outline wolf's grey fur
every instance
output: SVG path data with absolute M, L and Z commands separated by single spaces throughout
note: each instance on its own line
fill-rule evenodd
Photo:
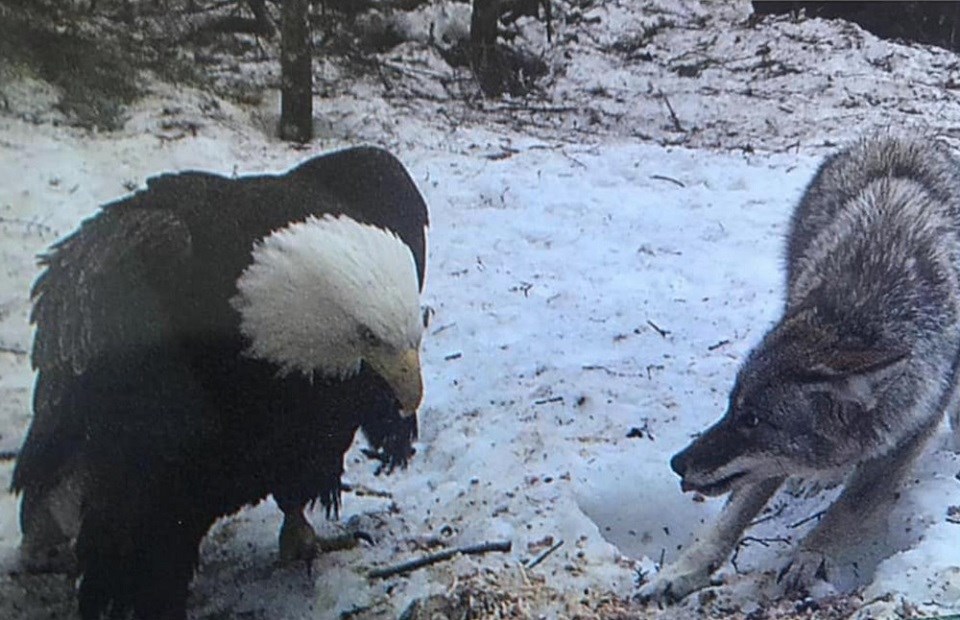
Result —
M 642 589 L 645 596 L 670 602 L 707 585 L 711 574 L 731 552 L 746 527 L 787 477 L 847 476 L 844 490 L 799 548 L 795 559 L 780 573 L 791 588 L 805 589 L 818 579 L 830 578 L 831 561 L 868 531 L 894 497 L 897 485 L 947 409 L 956 430 L 956 389 L 960 342 L 960 165 L 942 145 L 920 137 L 897 137 L 887 134 L 867 138 L 824 161 L 793 214 L 787 248 L 787 298 L 783 317 L 765 336 L 740 369 L 725 416 L 670 461 L 682 480 L 682 488 L 714 496 L 733 491 L 718 523 Z

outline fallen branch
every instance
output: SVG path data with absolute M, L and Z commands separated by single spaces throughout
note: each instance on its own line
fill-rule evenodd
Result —
M 666 105 L 675 128 L 679 132 L 683 133 L 685 131 L 667 96 L 661 91 L 660 91 L 659 95 Z
M 642 373 L 634 372 L 617 371 L 603 365 L 593 364 L 588 365 L 584 365 L 580 368 L 587 371 L 602 371 L 611 376 L 622 377 L 640 377 L 644 375 Z
M 792 541 L 788 538 L 780 537 L 764 538 L 760 538 L 752 536 L 747 536 L 739 540 L 730 561 L 730 562 L 737 574 L 744 574 L 737 564 L 741 550 L 746 547 L 751 543 L 757 543 L 765 548 L 769 547 L 771 543 L 778 543 L 786 545 L 790 545 Z
M 650 176 L 651 179 L 665 181 L 673 183 L 681 188 L 685 188 L 685 184 L 677 179 L 663 175 L 655 174 Z
M 341 484 L 341 490 L 345 492 L 350 492 L 359 497 L 365 496 L 383 498 L 393 498 L 392 492 L 374 489 L 361 484 L 354 485 L 348 484 Z M 364 450 L 364 455 L 369 457 Z
M 19 452 L 15 450 L 8 451 L 0 451 L 0 462 L 5 462 L 14 460 L 18 457 Z
M 538 105 L 519 103 L 505 103 L 488 108 L 488 111 L 495 112 L 503 112 L 524 111 L 538 113 L 570 113 L 578 111 L 580 108 L 573 106 L 558 106 Z
M 785 503 L 780 503 L 771 513 L 764 516 L 756 519 L 749 524 L 751 528 L 761 523 L 767 522 L 780 517 L 788 505 Z
M 662 338 L 666 338 L 671 332 L 668 330 L 662 328 L 655 323 L 651 320 L 647 320 L 647 324 L 657 332 Z
M 548 557 L 561 547 L 564 543 L 564 540 L 560 540 L 542 552 L 525 566 L 526 570 L 532 569 L 541 563 Z
M 441 333 L 446 330 L 456 326 L 456 322 L 442 325 L 432 332 L 430 335 L 435 336 Z
M 492 552 L 509 552 L 512 547 L 511 541 L 496 541 L 449 549 L 412 560 L 390 567 L 371 570 L 368 574 L 368 578 L 385 578 L 411 572 L 420 568 L 451 559 L 458 555 L 477 555 Z
M 821 510 L 811 515 L 792 524 L 788 525 L 788 528 L 795 529 L 809 522 L 814 520 L 818 520 L 825 514 L 826 510 Z

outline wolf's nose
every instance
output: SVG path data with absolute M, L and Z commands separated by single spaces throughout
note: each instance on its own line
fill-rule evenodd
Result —
M 685 452 L 682 451 L 673 456 L 670 461 L 670 465 L 674 472 L 683 478 L 687 468 L 687 464 L 685 456 Z

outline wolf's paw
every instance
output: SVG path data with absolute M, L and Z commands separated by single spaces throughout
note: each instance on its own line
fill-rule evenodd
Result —
M 835 568 L 829 556 L 819 551 L 800 550 L 792 560 L 777 574 L 777 583 L 783 588 L 784 594 L 791 597 L 806 596 L 813 596 L 818 599 L 836 592 L 830 581 Z
M 693 566 L 688 563 L 680 561 L 663 568 L 647 582 L 641 585 L 638 594 L 641 601 L 662 604 L 671 604 L 679 601 L 691 593 L 710 585 L 710 579 L 711 571 L 709 566 Z

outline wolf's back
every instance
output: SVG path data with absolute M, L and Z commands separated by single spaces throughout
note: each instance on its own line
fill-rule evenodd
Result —
M 871 184 L 880 179 L 898 179 L 915 183 L 948 212 L 950 218 L 960 231 L 960 164 L 945 145 L 920 136 L 897 136 L 890 134 L 878 134 L 863 139 L 825 160 L 808 186 L 791 219 L 786 252 L 787 282 L 789 290 L 796 281 L 801 260 L 809 251 L 812 241 L 834 222 L 839 212 Z

